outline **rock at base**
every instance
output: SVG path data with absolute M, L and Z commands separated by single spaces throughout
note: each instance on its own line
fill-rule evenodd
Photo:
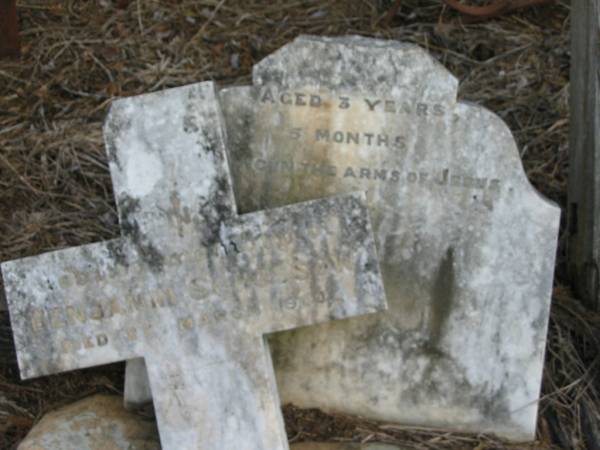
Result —
M 159 438 L 155 422 L 125 410 L 121 396 L 97 395 L 77 402 L 47 414 L 31 431 L 17 449 L 20 450 L 160 450 Z

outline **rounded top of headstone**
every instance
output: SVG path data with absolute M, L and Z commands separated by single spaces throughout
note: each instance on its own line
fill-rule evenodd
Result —
M 409 98 L 417 98 L 440 103 L 455 103 L 458 81 L 451 73 L 419 46 L 391 40 L 382 40 L 358 36 L 326 37 L 302 35 L 255 65 L 253 72 L 253 81 L 255 85 L 266 85 L 272 83 L 288 88 L 315 87 L 335 91 L 351 93 L 356 90 L 380 95 L 397 93 Z

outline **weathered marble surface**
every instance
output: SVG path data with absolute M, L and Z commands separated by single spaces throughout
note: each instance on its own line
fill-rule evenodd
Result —
M 253 75 L 254 87 L 224 89 L 221 96 L 228 129 L 229 149 L 237 201 L 241 211 L 251 211 L 358 189 L 368 189 L 368 197 L 390 311 L 377 315 L 273 336 L 272 341 L 281 400 L 303 406 L 351 413 L 377 419 L 478 432 L 490 432 L 515 440 L 533 439 L 543 363 L 560 209 L 541 197 L 528 182 L 513 137 L 501 119 L 480 106 L 456 102 L 457 80 L 421 48 L 406 44 L 355 37 L 335 38 L 301 37 L 256 65 Z
M 163 450 L 203 449 L 280 450 L 288 449 L 270 356 L 263 334 L 383 310 L 385 301 L 364 194 L 356 193 L 236 217 L 225 151 L 221 116 L 213 83 L 203 83 L 114 102 L 104 130 L 124 238 L 49 253 L 1 264 L 21 375 L 28 378 L 139 357 L 145 357 Z

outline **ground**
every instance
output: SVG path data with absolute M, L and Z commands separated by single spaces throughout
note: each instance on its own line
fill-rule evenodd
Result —
M 223 86 L 248 82 L 252 65 L 300 34 L 336 35 L 357 34 L 414 42 L 427 49 L 460 80 L 459 98 L 484 105 L 501 116 L 510 126 L 518 142 L 526 171 L 534 186 L 565 209 L 568 153 L 569 2 L 560 1 L 485 21 L 474 22 L 443 6 L 439 0 L 405 0 L 395 18 L 386 17 L 392 2 L 369 0 L 246 0 L 156 0 L 80 1 L 18 0 L 23 47 L 21 60 L 0 60 L 0 261 L 116 237 L 119 231 L 100 129 L 111 99 L 211 79 Z M 570 293 L 565 266 L 565 237 L 561 232 L 537 441 L 532 448 L 600 448 L 600 381 L 595 375 L 600 357 L 600 315 L 588 310 Z M 119 364 L 25 382 L 19 381 L 7 313 L 0 313 L 0 448 L 12 449 L 44 412 L 96 392 L 121 393 L 123 365 Z M 452 448 L 469 449 L 513 448 L 493 438 L 402 427 L 287 407 L 284 411 L 290 440 L 375 441 L 403 444 L 408 449 Z

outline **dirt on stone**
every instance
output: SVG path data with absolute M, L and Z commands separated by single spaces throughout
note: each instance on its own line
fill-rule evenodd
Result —
M 215 80 L 222 86 L 249 82 L 252 65 L 301 34 L 332 35 L 356 34 L 416 43 L 429 51 L 460 80 L 460 99 L 483 105 L 501 116 L 509 125 L 517 140 L 527 175 L 536 188 L 561 206 L 565 220 L 569 115 L 568 95 L 570 3 L 562 0 L 484 21 L 464 17 L 438 0 L 403 0 L 397 14 L 388 21 L 392 1 L 376 0 L 200 0 L 54 0 L 18 0 L 18 7 L 23 48 L 20 60 L 0 60 L 0 261 L 117 237 L 119 230 L 101 131 L 110 100 L 204 80 Z M 284 412 L 290 441 L 380 442 L 400 445 L 408 449 L 600 449 L 600 381 L 597 375 L 600 358 L 600 315 L 585 308 L 571 293 L 565 266 L 565 233 L 562 226 L 537 437 L 535 444 L 514 446 L 492 437 L 400 426 L 286 406 Z M 7 313 L 0 312 L 0 449 L 13 449 L 44 413 L 95 393 L 123 393 L 123 364 L 119 364 L 20 382 Z

